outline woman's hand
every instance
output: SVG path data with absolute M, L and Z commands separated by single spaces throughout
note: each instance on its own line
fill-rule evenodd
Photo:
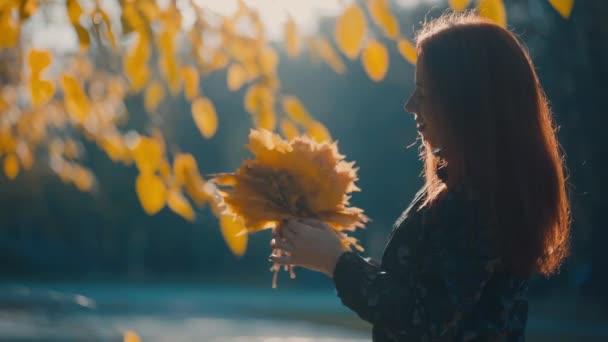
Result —
M 271 247 L 285 251 L 287 255 L 279 256 L 272 254 L 268 260 L 280 264 L 301 266 L 316 271 L 324 273 L 332 278 L 336 263 L 341 254 L 346 251 L 342 244 L 338 235 L 334 230 L 322 221 L 311 219 L 290 219 L 283 223 L 276 229 L 271 242 Z

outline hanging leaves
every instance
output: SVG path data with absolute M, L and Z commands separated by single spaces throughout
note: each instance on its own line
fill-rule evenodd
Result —
M 165 206 L 166 200 L 166 188 L 162 179 L 158 176 L 149 172 L 143 172 L 138 175 L 135 182 L 136 192 L 141 205 L 145 212 L 149 215 L 153 215 L 157 213 Z
M 71 115 L 72 119 L 79 123 L 84 123 L 89 114 L 90 106 L 88 98 L 81 85 L 80 82 L 73 77 L 68 75 L 62 75 L 62 86 L 64 97 L 64 101 L 67 112 Z
M 484 17 L 490 20 L 503 27 L 506 27 L 506 11 L 502 0 L 478 0 L 477 7 L 480 16 Z
M 449 0 L 448 2 L 450 7 L 456 11 L 460 11 L 463 10 L 468 7 L 471 1 L 472 0 Z
M 5 157 L 4 162 L 4 172 L 8 179 L 15 179 L 19 172 L 19 163 L 16 155 L 14 154 L 10 154 Z
M 189 101 L 194 100 L 199 94 L 199 74 L 197 70 L 192 66 L 186 66 L 182 68 L 182 77 L 184 81 L 184 92 L 185 98 Z
M 146 111 L 150 113 L 155 112 L 157 108 L 162 101 L 164 97 L 164 88 L 162 84 L 158 81 L 152 81 L 147 87 L 144 96 L 144 107 Z
M 365 70 L 368 75 L 372 80 L 377 82 L 383 79 L 388 69 L 389 61 L 388 52 L 385 46 L 378 41 L 372 40 L 368 44 L 365 48 L 362 55 L 362 62 Z
M 416 49 L 413 45 L 412 43 L 405 39 L 400 39 L 398 42 L 398 49 L 400 53 L 403 57 L 405 59 L 410 63 L 412 64 L 416 64 L 417 60 L 417 53 Z
M 335 72 L 340 74 L 345 72 L 346 70 L 344 63 L 338 54 L 329 42 L 324 37 L 320 37 L 309 40 L 309 45 L 312 51 L 319 57 L 329 65 Z
M 351 59 L 355 59 L 358 55 L 362 45 L 362 43 L 366 33 L 367 27 L 365 16 L 360 7 L 353 3 L 349 6 L 337 20 L 334 33 L 337 44 L 340 49 L 345 55 Z
M 208 99 L 199 97 L 192 102 L 192 115 L 195 123 L 201 134 L 206 138 L 211 138 L 215 133 L 217 129 L 218 123 L 217 115 L 213 103 Z
M 371 16 L 375 24 L 381 28 L 386 36 L 391 39 L 396 39 L 399 35 L 399 23 L 396 17 L 391 14 L 388 0 L 368 0 L 368 9 Z
M 553 7 L 563 18 L 567 19 L 570 15 L 574 4 L 574 0 L 548 0 L 549 2 Z
M 168 192 L 167 199 L 167 204 L 170 209 L 187 220 L 190 221 L 194 221 L 195 215 L 194 211 L 191 205 L 178 188 L 173 188 Z
M 297 57 L 300 53 L 300 42 L 296 25 L 292 17 L 288 15 L 288 18 L 285 24 L 284 31 L 284 37 L 288 56 L 293 57 Z
M 227 80 L 228 90 L 235 91 L 241 88 L 246 81 L 247 77 L 247 73 L 244 68 L 241 64 L 235 63 L 230 66 L 227 73 Z

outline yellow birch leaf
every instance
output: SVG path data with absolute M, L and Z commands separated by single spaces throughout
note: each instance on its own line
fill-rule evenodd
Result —
M 90 37 L 88 32 L 83 26 L 79 24 L 74 24 L 76 25 L 73 25 L 77 35 L 80 45 L 81 50 L 85 50 L 89 48 L 90 42 Z
M 55 88 L 53 83 L 47 80 L 31 79 L 29 85 L 30 89 L 31 103 L 34 108 L 47 103 L 51 99 L 53 98 L 55 92 Z
M 317 121 L 314 121 L 307 126 L 306 134 L 308 135 L 318 142 L 321 143 L 325 141 L 330 141 L 331 139 L 331 134 L 330 134 L 328 129 L 321 123 Z
M 0 15 L 0 31 L 3 34 L 0 34 L 0 49 L 7 48 L 13 48 L 17 43 L 19 36 L 20 28 L 19 23 L 13 16 L 7 15 Z
M 276 125 L 276 116 L 274 112 L 274 108 L 271 106 L 265 106 L 258 114 L 256 121 L 256 127 L 265 129 L 273 132 Z
M 150 55 L 150 43 L 146 35 L 142 32 L 138 32 L 138 39 L 125 55 L 123 61 L 124 70 L 130 81 L 131 87 L 134 91 L 138 91 L 143 88 L 149 77 L 148 62 Z
M 574 0 L 548 0 L 549 2 L 553 7 L 563 18 L 568 19 L 571 13 L 574 4 Z
M 338 54 L 327 40 L 327 39 L 321 37 L 312 40 L 311 47 L 336 73 L 341 74 L 346 71 L 346 67 L 344 63 Z
M 195 218 L 195 214 L 193 209 L 191 205 L 178 188 L 173 188 L 169 190 L 167 197 L 167 204 L 172 211 L 173 211 L 187 220 L 192 222 Z
M 152 113 L 157 109 L 159 105 L 163 100 L 165 95 L 163 86 L 160 82 L 155 80 L 150 83 L 147 87 L 144 96 L 144 106 L 147 112 Z
M 192 175 L 198 172 L 196 161 L 192 155 L 188 153 L 179 153 L 174 157 L 173 164 L 173 172 L 176 178 L 180 184 L 186 184 Z
M 76 122 L 83 123 L 87 118 L 89 114 L 89 110 L 90 106 L 89 101 L 79 81 L 73 77 L 65 74 L 62 77 L 62 85 L 66 110 Z
M 343 14 L 337 20 L 334 33 L 337 44 L 340 49 L 345 55 L 351 59 L 355 59 L 358 55 L 367 29 L 367 25 L 364 14 L 360 7 L 353 3 L 347 7 Z
M 250 113 L 257 112 L 260 95 L 263 87 L 257 84 L 254 84 L 247 89 L 244 99 L 244 106 L 246 111 Z
M 283 119 L 280 124 L 280 128 L 283 135 L 286 139 L 290 140 L 298 136 L 299 136 L 299 131 L 296 125 L 291 121 L 287 119 Z
M 406 39 L 400 39 L 398 42 L 398 49 L 401 55 L 410 63 L 415 65 L 417 60 L 417 52 L 415 46 Z
M 248 237 L 246 229 L 241 219 L 225 214 L 221 214 L 220 221 L 220 226 L 222 234 L 226 243 L 233 254 L 237 256 L 242 256 L 245 252 L 247 247 L 247 243 Z
M 19 163 L 16 155 L 12 153 L 6 156 L 4 160 L 4 172 L 7 177 L 11 180 L 15 179 L 19 172 Z
M 192 66 L 186 66 L 182 68 L 182 76 L 184 80 L 184 92 L 185 98 L 189 101 L 191 101 L 198 96 L 199 92 L 199 74 L 196 68 Z
M 449 0 L 448 2 L 450 7 L 454 10 L 456 11 L 460 11 L 463 10 L 468 7 L 471 1 L 472 0 Z
M 297 97 L 289 95 L 283 97 L 282 103 L 283 111 L 288 114 L 289 117 L 296 122 L 304 126 L 306 126 L 314 121 L 311 116 L 306 109 L 302 104 Z
M 23 0 L 19 8 L 19 16 L 21 21 L 25 21 L 26 20 L 30 17 L 37 11 L 38 7 L 37 1 L 35 0 Z
M 28 62 L 30 69 L 32 79 L 33 78 L 39 78 L 39 74 L 51 64 L 52 60 L 52 56 L 50 52 L 46 50 L 41 50 L 31 49 L 28 53 Z
M 163 158 L 163 151 L 161 145 L 153 138 L 143 136 L 139 136 L 131 150 L 133 158 L 137 166 L 141 172 L 154 173 L 159 167 Z
M 506 15 L 506 11 L 502 0 L 478 0 L 477 7 L 480 16 L 486 18 L 503 27 L 506 27 L 507 21 Z
M 246 72 L 242 65 L 237 63 L 233 63 L 229 68 L 227 72 L 227 80 L 228 90 L 235 91 L 241 88 L 241 86 L 245 83 L 247 76 Z
M 284 37 L 288 56 L 295 57 L 299 55 L 300 51 L 300 43 L 298 38 L 297 27 L 292 17 L 290 15 L 285 23 L 284 32 Z
M 372 40 L 366 47 L 363 52 L 362 57 L 362 62 L 365 70 L 368 75 L 372 80 L 377 82 L 383 79 L 388 69 L 389 62 L 388 52 L 385 46 L 376 40 Z
M 80 191 L 85 192 L 89 191 L 92 189 L 95 182 L 95 178 L 92 173 L 88 170 L 82 167 L 77 167 L 75 171 L 74 179 L 73 180 L 74 184 Z
M 110 19 L 108 15 L 105 11 L 100 8 L 97 8 L 96 13 L 97 13 L 101 16 L 102 20 L 104 23 L 107 37 L 113 49 L 116 49 L 117 45 L 116 43 L 116 39 L 111 27 L 111 23 Z
M 165 206 L 166 200 L 166 188 L 164 182 L 159 176 L 149 172 L 143 172 L 137 176 L 135 185 L 138 198 L 145 212 L 149 215 L 153 215 L 157 213 Z
M 141 340 L 137 333 L 133 331 L 129 330 L 130 331 L 125 331 L 123 334 L 123 342 L 141 342 Z
M 399 23 L 396 17 L 391 14 L 389 4 L 387 0 L 370 0 L 368 3 L 368 9 L 371 16 L 376 25 L 380 27 L 383 31 L 386 36 L 391 39 L 396 39 L 399 35 Z
M 33 165 L 34 161 L 34 157 L 30 149 L 27 145 L 28 144 L 20 144 L 17 149 L 16 152 L 18 157 L 21 164 L 25 170 L 30 170 Z
M 279 60 L 278 54 L 276 52 L 272 47 L 267 46 L 261 50 L 259 57 L 260 67 L 262 73 L 266 75 L 276 75 L 276 70 Z
M 160 10 L 157 3 L 156 4 L 156 0 L 138 0 L 136 3 L 137 7 L 139 10 L 149 22 L 151 22 L 157 19 L 160 15 Z
M 191 109 L 193 117 L 198 129 L 205 138 L 211 138 L 215 133 L 217 129 L 218 125 L 218 120 L 214 105 L 208 98 L 199 97 L 192 102 Z
M 175 96 L 180 92 L 181 88 L 181 81 L 179 69 L 179 66 L 176 59 L 174 54 L 169 54 L 167 53 L 159 58 L 159 62 L 161 71 L 168 83 L 171 94 Z
M 77 159 L 80 153 L 80 149 L 78 145 L 73 139 L 67 138 L 63 143 L 63 154 L 69 159 Z
M 100 144 L 102 148 L 111 160 L 116 162 L 121 161 L 126 163 L 130 163 L 132 159 L 131 153 L 128 148 L 119 134 L 115 133 L 105 134 L 101 139 Z
M 68 14 L 69 19 L 72 24 L 76 24 L 79 23 L 80 16 L 81 16 L 83 12 L 82 8 L 79 3 L 78 0 L 67 0 L 66 3 L 66 7 Z

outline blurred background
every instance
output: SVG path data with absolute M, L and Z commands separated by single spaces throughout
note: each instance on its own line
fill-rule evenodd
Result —
M 98 183 L 94 192 L 83 192 L 63 183 L 41 162 L 12 181 L 0 177 L 0 341 L 61 341 L 120 340 L 124 331 L 133 330 L 145 341 L 370 341 L 370 326 L 341 305 L 329 277 L 297 268 L 297 279 L 291 280 L 286 272 L 279 273 L 278 289 L 271 289 L 269 231 L 251 234 L 245 256 L 234 256 L 224 242 L 216 218 L 206 206 L 193 224 L 165 209 L 153 217 L 145 214 L 133 189 L 138 169 L 114 163 L 95 146 L 83 142 L 87 152 L 83 164 L 94 170 Z M 559 126 L 559 138 L 566 155 L 572 205 L 572 253 L 559 274 L 548 279 L 532 278 L 528 341 L 608 341 L 608 258 L 604 252 L 608 234 L 605 223 L 606 159 L 604 136 L 606 94 L 608 87 L 608 2 L 602 0 L 576 1 L 570 18 L 566 21 L 544 0 L 507 0 L 508 25 L 528 47 Z M 371 82 L 359 62 L 346 61 L 347 73 L 340 74 L 304 55 L 288 59 L 273 21 L 282 22 L 287 11 L 304 27 L 331 38 L 341 1 L 274 1 L 251 1 L 252 7 L 259 9 L 281 56 L 278 70 L 285 93 L 297 94 L 310 112 L 328 128 L 348 161 L 357 161 L 360 193 L 355 193 L 350 203 L 365 210 L 372 222 L 354 234 L 366 250 L 365 255 L 380 258 L 392 224 L 422 184 L 418 147 L 413 117 L 401 109 L 413 88 L 414 66 L 405 62 L 393 44 L 389 46 L 390 67 L 383 82 Z M 249 154 L 244 147 L 252 121 L 243 108 L 244 89 L 231 93 L 226 87 L 226 71 L 213 72 L 202 84 L 203 92 L 213 100 L 220 118 L 218 132 L 212 139 L 204 140 L 193 123 L 186 100 L 171 107 L 162 126 L 166 138 L 197 158 L 202 174 L 234 171 Z M 399 0 L 391 3 L 403 35 L 411 38 L 423 19 L 440 15 L 448 6 L 447 1 Z M 141 95 L 127 98 L 127 107 L 132 116 L 145 115 Z

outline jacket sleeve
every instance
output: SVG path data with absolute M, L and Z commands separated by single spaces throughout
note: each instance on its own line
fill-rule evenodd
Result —
M 398 267 L 390 272 L 370 263 L 354 252 L 345 252 L 338 259 L 333 276 L 336 291 L 343 304 L 355 312 L 358 316 L 395 337 L 420 336 L 435 338 L 446 335 L 461 318 L 472 310 L 498 259 L 489 254 L 481 234 L 475 231 L 475 221 L 467 213 L 449 208 L 440 210 L 438 219 L 431 223 L 424 223 L 424 229 L 416 230 L 424 232 L 423 247 L 415 250 L 424 253 L 413 257 L 421 264 L 415 266 L 401 258 L 397 262 Z M 401 234 L 398 240 L 390 242 L 397 243 L 398 256 L 409 251 L 411 240 L 401 238 L 408 235 Z M 423 219 L 419 222 L 432 221 Z

